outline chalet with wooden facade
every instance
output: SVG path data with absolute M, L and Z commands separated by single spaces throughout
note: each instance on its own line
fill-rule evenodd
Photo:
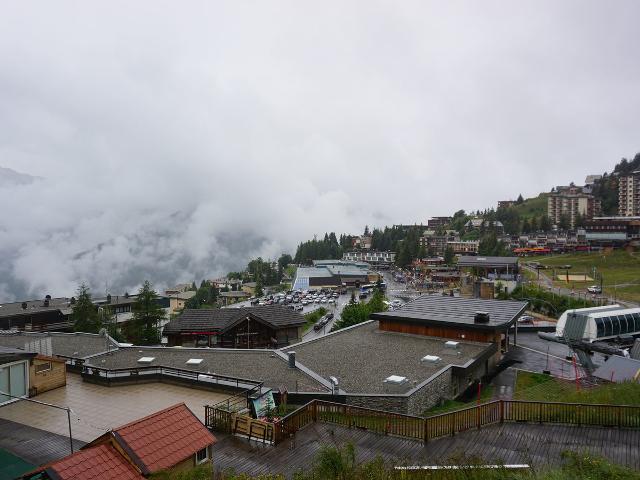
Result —
M 302 328 L 306 321 L 302 315 L 282 306 L 258 306 L 241 308 L 185 310 L 181 316 L 169 322 L 164 328 L 163 333 L 168 339 L 168 346 L 235 348 L 279 348 L 300 341 L 302 337 Z

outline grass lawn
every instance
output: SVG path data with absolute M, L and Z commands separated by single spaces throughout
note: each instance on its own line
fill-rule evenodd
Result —
M 303 315 L 306 320 L 306 323 L 303 328 L 303 333 L 305 333 L 323 316 L 327 313 L 326 308 L 322 307 Z
M 577 390 L 575 382 L 562 380 L 543 374 L 526 372 L 519 370 L 514 395 L 515 400 L 546 401 L 572 403 L 603 404 L 640 405 L 640 384 L 631 382 L 612 384 L 605 384 L 592 388 Z
M 549 193 L 541 193 L 538 197 L 528 198 L 522 204 L 511 207 L 522 217 L 529 218 L 533 217 L 537 218 L 547 213 L 548 199 Z
M 615 250 L 609 253 L 595 252 L 578 253 L 536 258 L 540 263 L 551 267 L 563 265 L 573 265 L 569 272 L 574 275 L 586 272 L 589 276 L 593 277 L 593 270 L 595 266 L 597 279 L 592 281 L 572 281 L 568 283 L 554 279 L 554 286 L 570 288 L 574 286 L 576 290 L 584 290 L 592 284 L 599 284 L 599 276 L 601 275 L 603 280 L 604 292 L 609 295 L 632 301 L 640 301 L 640 253 L 630 253 L 620 250 Z M 543 272 L 551 277 L 553 272 L 547 270 Z M 557 271 L 559 275 L 565 271 Z
M 445 400 L 443 404 L 429 409 L 424 412 L 424 416 L 428 417 L 461 409 L 474 406 L 477 404 L 477 396 L 472 400 L 466 402 L 455 400 Z M 481 393 L 481 403 L 485 403 L 491 400 L 494 388 L 490 385 L 485 386 L 483 385 Z

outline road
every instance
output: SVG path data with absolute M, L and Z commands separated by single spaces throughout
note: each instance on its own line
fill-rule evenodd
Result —
M 334 318 L 326 325 L 321 330 L 317 331 L 311 327 L 303 336 L 303 341 L 306 341 L 323 336 L 330 332 L 333 325 L 337 320 L 341 318 L 341 314 L 344 307 L 350 300 L 351 297 L 350 292 L 339 296 L 335 304 L 314 304 L 304 308 L 313 307 L 308 310 L 312 311 L 320 307 L 326 308 L 328 312 L 334 313 Z M 304 313 L 308 313 L 306 310 Z

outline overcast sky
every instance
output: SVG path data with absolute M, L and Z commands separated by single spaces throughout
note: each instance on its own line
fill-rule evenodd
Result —
M 132 291 L 147 277 L 160 288 L 181 281 L 213 277 L 244 266 L 251 256 L 276 257 L 283 251 L 294 253 L 297 242 L 328 231 L 359 233 L 366 226 L 423 222 L 430 216 L 494 206 L 498 200 L 530 195 L 604 171 L 640 150 L 640 28 L 640 1 L 572 1 L 304 2 L 185 1 L 23 2 L 0 0 L 0 166 L 41 178 L 29 184 L 10 174 L 0 184 L 0 300 L 72 295 L 80 281 L 90 283 L 95 293 Z

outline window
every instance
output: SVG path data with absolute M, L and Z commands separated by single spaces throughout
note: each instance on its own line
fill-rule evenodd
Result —
M 612 336 L 613 334 L 613 330 L 611 317 L 604 317 L 603 319 L 605 326 L 605 336 Z
M 200 464 L 204 462 L 208 459 L 208 452 L 206 447 L 196 453 L 196 464 Z
M 35 373 L 38 374 L 46 372 L 51 370 L 52 366 L 51 362 L 42 362 L 44 363 L 36 364 L 35 367 Z
M 601 318 L 596 318 L 595 320 L 597 328 L 597 338 L 604 337 L 604 320 Z
M 2 404 L 13 400 L 13 397 L 17 397 L 26 396 L 27 392 L 27 362 L 20 362 L 2 366 L 4 367 L 0 368 L 0 392 L 3 392 L 9 395 L 4 395 L 0 394 L 0 404 Z

